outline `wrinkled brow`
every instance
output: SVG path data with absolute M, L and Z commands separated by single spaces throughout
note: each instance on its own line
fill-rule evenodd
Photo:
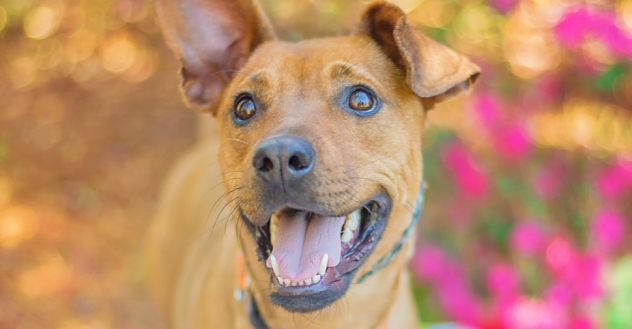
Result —
M 243 79 L 239 84 L 239 89 L 248 89 L 254 91 L 262 90 L 267 88 L 270 86 L 270 82 L 267 77 L 268 75 L 266 71 L 259 71 L 252 74 L 244 74 L 247 78 Z
M 331 64 L 329 68 L 330 76 L 333 79 L 343 80 L 347 80 L 366 81 L 372 84 L 380 86 L 382 85 L 378 80 L 374 79 L 371 75 L 366 72 L 358 65 L 360 63 L 352 64 L 345 62 L 337 62 L 332 64 Z

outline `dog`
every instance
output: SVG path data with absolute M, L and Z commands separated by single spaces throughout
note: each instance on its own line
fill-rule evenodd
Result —
M 468 92 L 480 76 L 479 68 L 463 56 L 430 39 L 407 23 L 405 12 L 389 2 L 377 2 L 367 5 L 353 34 L 291 43 L 277 40 L 270 23 L 259 4 L 250 0 L 154 0 L 155 15 L 166 42 L 182 65 L 182 97 L 189 107 L 214 117 L 218 127 L 179 161 L 163 185 L 148 238 L 149 268 L 154 293 L 169 328 L 254 328 L 258 329 L 321 328 L 417 328 L 418 324 L 409 283 L 407 262 L 414 246 L 414 226 L 423 200 L 422 135 L 427 113 L 435 104 Z

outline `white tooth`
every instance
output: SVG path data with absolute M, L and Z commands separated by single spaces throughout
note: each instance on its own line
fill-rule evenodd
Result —
M 301 286 L 305 285 L 304 281 L 300 281 L 299 280 L 298 285 Z
M 291 283 L 292 286 L 297 286 L 298 283 L 293 281 Z
M 312 278 L 309 278 L 304 281 L 305 285 L 313 284 L 312 283 Z
M 341 238 L 341 242 L 348 242 L 352 240 L 354 236 L 353 232 L 348 228 L 347 228 L 345 229 L 344 230 Z
M 282 279 L 279 275 L 277 278 L 279 283 L 282 284 L 283 284 L 284 280 L 283 282 L 283 277 Z
M 289 279 L 283 279 L 283 282 L 285 286 L 289 286 L 291 282 Z
M 328 259 L 328 254 L 325 253 L 321 259 L 320 267 L 319 268 L 319 272 L 317 272 L 321 275 L 324 275 L 326 271 Z
M 318 275 L 315 275 L 312 279 L 312 283 L 314 283 L 314 284 L 319 282 L 321 280 L 321 276 L 317 274 Z
M 273 247 L 276 239 L 276 234 L 278 229 L 279 217 L 278 213 L 273 213 L 270 220 L 270 239 Z
M 361 210 L 357 210 L 347 216 L 347 219 L 345 223 L 345 228 L 348 228 L 353 231 L 359 227 L 361 216 Z
M 270 255 L 270 261 L 274 272 L 276 276 L 280 276 L 279 271 L 278 263 L 276 258 L 274 255 Z

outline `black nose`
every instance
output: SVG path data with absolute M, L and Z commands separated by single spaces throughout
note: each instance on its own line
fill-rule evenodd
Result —
M 313 167 L 315 159 L 315 153 L 311 144 L 302 138 L 295 136 L 278 136 L 266 140 L 259 144 L 255 152 L 252 163 L 257 175 L 270 184 L 289 184 L 299 179 L 309 172 Z

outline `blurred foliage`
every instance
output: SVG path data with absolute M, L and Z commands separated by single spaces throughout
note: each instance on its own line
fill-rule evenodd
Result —
M 632 0 L 397 0 L 413 24 L 432 37 L 470 56 L 483 70 L 483 79 L 472 96 L 440 106 L 430 113 L 425 145 L 425 174 L 429 189 L 420 232 L 419 247 L 411 266 L 416 277 L 415 292 L 423 322 L 457 321 L 479 328 L 631 328 L 630 259 L 632 244 L 627 238 L 632 217 L 632 81 L 630 61 L 632 57 Z M 176 63 L 164 45 L 154 22 L 148 0 L 1 0 L 0 5 L 0 328 L 160 328 L 143 286 L 144 271 L 140 255 L 142 237 L 162 178 L 174 159 L 195 139 L 195 115 L 183 109 L 177 91 Z M 282 39 L 296 41 L 306 38 L 343 34 L 352 31 L 365 2 L 322 0 L 303 1 L 267 0 L 262 2 Z

